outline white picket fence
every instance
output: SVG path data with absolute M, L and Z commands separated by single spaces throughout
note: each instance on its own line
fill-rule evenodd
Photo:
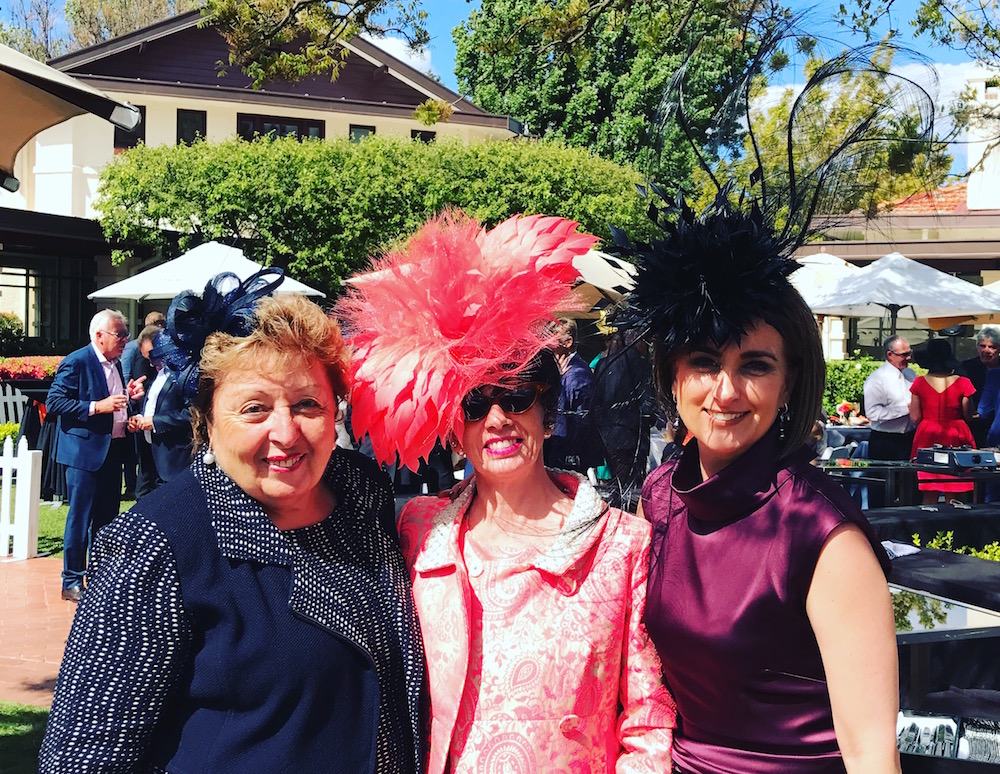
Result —
M 7 423 L 20 423 L 26 409 L 28 397 L 11 384 L 5 382 L 0 384 L 0 421 Z
M 42 451 L 29 449 L 27 440 L 22 437 L 15 456 L 13 440 L 9 437 L 4 441 L 0 462 L 0 558 L 28 559 L 37 556 L 42 463 Z M 13 509 L 12 513 L 12 489 L 15 483 Z

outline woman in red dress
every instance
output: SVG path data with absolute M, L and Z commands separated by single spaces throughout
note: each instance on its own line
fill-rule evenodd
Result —
M 928 369 L 928 374 L 916 378 L 911 388 L 910 416 L 917 424 L 911 455 L 915 456 L 919 448 L 927 448 L 937 444 L 944 446 L 976 446 L 969 424 L 972 414 L 970 399 L 975 393 L 975 387 L 967 377 L 955 375 L 954 370 L 958 365 L 948 341 L 944 339 L 932 339 L 922 352 L 917 352 L 915 358 L 918 364 Z M 923 504 L 936 504 L 941 494 L 963 496 L 972 491 L 974 483 L 957 481 L 952 476 L 918 471 L 918 488 L 923 494 Z

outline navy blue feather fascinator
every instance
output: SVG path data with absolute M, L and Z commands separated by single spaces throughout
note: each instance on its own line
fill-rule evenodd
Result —
M 221 273 L 210 280 L 201 294 L 191 290 L 180 293 L 173 299 L 168 310 L 165 330 L 156 338 L 155 347 L 156 353 L 175 374 L 184 391 L 185 398 L 190 402 L 197 394 L 201 353 L 208 336 L 214 333 L 224 333 L 238 337 L 249 335 L 256 325 L 255 308 L 260 299 L 273 293 L 284 279 L 282 270 L 275 267 L 267 267 L 242 282 L 237 275 L 230 272 Z

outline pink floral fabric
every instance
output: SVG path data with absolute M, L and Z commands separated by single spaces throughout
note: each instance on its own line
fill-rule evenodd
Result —
M 400 535 L 413 583 L 428 663 L 432 721 L 429 773 L 538 774 L 553 772 L 669 772 L 675 707 L 661 681 L 659 660 L 641 622 L 645 604 L 650 528 L 645 521 L 606 506 L 588 483 L 568 474 L 554 474 L 555 481 L 574 498 L 574 507 L 560 535 L 546 548 L 492 554 L 465 535 L 464 517 L 475 490 L 474 483 L 453 496 L 415 498 L 400 514 Z

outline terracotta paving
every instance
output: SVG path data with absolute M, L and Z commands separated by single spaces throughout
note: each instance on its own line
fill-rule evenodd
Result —
M 76 606 L 60 599 L 62 558 L 36 558 L 22 561 L 0 560 L 0 700 L 43 706 L 50 705 L 61 659 Z

